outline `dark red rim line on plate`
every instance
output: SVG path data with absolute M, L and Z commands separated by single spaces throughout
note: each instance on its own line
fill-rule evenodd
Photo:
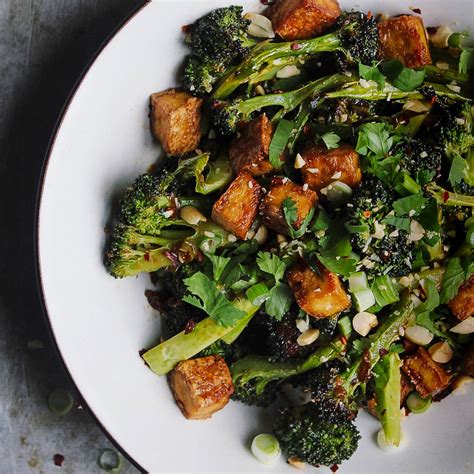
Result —
M 34 243 L 36 277 L 42 312 L 46 322 L 52 342 L 62 364 L 73 386 L 79 394 L 84 406 L 92 416 L 99 427 L 116 448 L 120 451 L 129 462 L 142 472 L 147 472 L 112 436 L 87 404 L 79 388 L 76 384 L 59 348 L 49 315 L 43 287 L 40 263 L 39 244 L 40 211 L 45 180 L 50 162 L 51 154 L 65 117 L 76 94 L 92 66 L 104 50 L 121 30 L 140 12 L 151 3 L 151 0 L 143 0 L 143 4 L 137 7 L 111 32 L 91 58 L 73 87 L 64 105 L 53 130 L 45 155 L 36 197 L 34 229 Z

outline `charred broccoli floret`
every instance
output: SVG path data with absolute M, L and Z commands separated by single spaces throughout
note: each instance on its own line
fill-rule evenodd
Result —
M 294 63 L 295 59 L 301 57 L 305 58 L 324 52 L 339 52 L 345 64 L 353 64 L 359 61 L 366 64 L 370 64 L 377 58 L 378 44 L 378 33 L 375 19 L 358 12 L 341 14 L 335 31 L 323 36 L 312 39 L 297 41 L 298 47 L 294 48 L 295 42 L 286 42 L 280 43 L 264 42 L 254 47 L 244 61 L 236 67 L 220 82 L 213 95 L 216 99 L 223 99 L 227 97 L 241 85 L 248 82 L 253 83 L 258 82 L 262 69 L 271 69 L 275 75 L 278 70 L 286 65 Z M 266 75 L 265 80 L 270 78 Z
M 234 387 L 234 392 L 231 398 L 236 401 L 252 406 L 256 406 L 265 408 L 273 404 L 277 399 L 280 392 L 281 386 L 278 382 L 270 382 L 262 392 L 258 392 L 256 386 L 251 383 L 244 384 L 240 384 L 236 387 Z
M 250 119 L 252 113 L 263 108 L 274 106 L 281 107 L 280 111 L 273 118 L 280 118 L 298 107 L 301 103 L 315 94 L 333 88 L 338 87 L 351 80 L 351 78 L 343 74 L 337 74 L 313 81 L 298 89 L 284 93 L 278 94 L 270 94 L 262 96 L 258 96 L 245 100 L 237 100 L 230 102 L 215 100 L 212 105 L 211 119 L 217 130 L 223 135 L 230 135 L 234 133 L 240 121 L 246 121 Z
M 440 147 L 420 137 L 414 138 L 410 137 L 405 139 L 395 146 L 394 150 L 394 154 L 401 154 L 400 165 L 401 169 L 409 174 L 415 179 L 420 172 L 430 171 L 435 172 L 434 179 L 441 177 L 441 172 L 443 153 Z
M 339 374 L 335 371 L 328 371 L 326 378 L 313 389 L 312 401 L 304 405 L 280 410 L 274 425 L 275 434 L 287 454 L 315 466 L 338 464 L 352 455 L 357 448 L 360 435 L 352 420 L 356 416 L 358 404 L 357 400 L 359 387 L 370 379 L 372 370 L 379 360 L 383 351 L 387 351 L 393 342 L 399 338 L 399 331 L 409 323 L 413 309 L 413 303 L 406 291 L 397 307 L 393 308 L 375 334 L 371 338 L 371 344 L 364 354 L 354 360 L 345 372 Z
M 347 206 L 347 222 L 349 229 L 352 233 L 351 243 L 355 252 L 359 253 L 367 273 L 374 275 L 380 275 L 387 274 L 394 277 L 408 274 L 411 270 L 410 265 L 412 246 L 408 241 L 406 232 L 382 221 L 392 210 L 392 205 L 396 195 L 395 190 L 375 176 L 366 175 L 363 181 L 353 194 L 353 198 Z M 383 229 L 382 236 L 380 230 Z
M 255 43 L 246 33 L 250 22 L 242 16 L 243 8 L 238 5 L 216 9 L 199 19 L 191 27 L 187 39 L 192 55 L 188 60 L 184 73 L 183 84 L 187 90 L 198 95 L 203 95 L 211 92 L 213 85 L 229 66 L 241 59 Z

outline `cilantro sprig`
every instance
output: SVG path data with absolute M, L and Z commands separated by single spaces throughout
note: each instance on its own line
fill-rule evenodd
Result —
M 315 211 L 313 207 L 306 216 L 301 224 L 298 229 L 294 227 L 298 219 L 298 210 L 295 201 L 291 197 L 287 197 L 282 204 L 282 208 L 285 219 L 288 226 L 288 231 L 291 238 L 296 239 L 300 238 L 307 232 L 308 226 L 312 219 Z

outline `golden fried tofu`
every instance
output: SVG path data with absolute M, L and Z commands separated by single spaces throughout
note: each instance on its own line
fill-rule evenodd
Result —
M 151 131 L 155 138 L 159 140 L 165 152 L 170 156 L 179 156 L 196 149 L 201 139 L 201 127 L 200 129 L 202 99 L 196 98 L 185 92 L 180 91 L 176 89 L 170 89 L 159 93 L 155 93 L 150 96 L 150 113 Z
M 269 149 L 273 133 L 273 127 L 271 122 L 264 113 L 257 118 L 249 122 L 238 137 L 234 139 L 229 151 L 229 157 L 233 170 L 237 174 L 241 171 L 247 171 L 255 177 L 265 175 L 274 172 L 275 170 L 269 160 Z
M 316 146 L 308 149 L 301 155 L 305 163 L 301 169 L 303 180 L 310 188 L 318 192 L 334 181 L 340 181 L 351 187 L 355 187 L 361 182 L 362 176 L 358 153 L 349 145 L 343 145 L 337 148 L 329 150 L 324 146 Z
M 412 384 L 411 384 L 409 379 L 405 373 L 400 369 L 401 374 L 401 386 L 400 403 L 403 404 L 408 396 L 414 389 Z
M 341 13 L 341 11 L 337 0 L 277 0 L 269 9 L 268 16 L 272 22 L 273 28 L 276 34 L 285 40 L 307 39 L 319 35 L 333 25 Z
M 406 67 L 413 68 L 417 68 L 432 63 L 426 32 L 422 19 L 418 17 L 410 15 L 404 15 L 396 17 L 390 18 L 379 23 L 378 28 L 379 35 L 380 53 L 383 58 L 387 60 L 392 59 L 399 59 Z
M 234 390 L 231 375 L 228 367 L 223 358 L 219 356 L 211 356 L 188 360 L 180 362 L 171 373 L 169 379 L 170 386 L 177 404 L 186 418 L 191 419 L 205 419 L 210 417 L 216 412 L 223 408 L 228 402 Z
M 317 194 L 313 191 L 296 184 L 286 178 L 273 178 L 269 193 L 263 199 L 260 208 L 264 223 L 270 228 L 280 233 L 284 234 L 288 234 L 288 226 L 283 212 L 282 205 L 285 199 L 291 198 L 295 204 L 297 209 L 297 218 L 293 225 L 294 229 L 299 229 L 305 218 L 314 207 L 317 201 Z
M 230 232 L 244 240 L 248 232 L 257 215 L 262 192 L 261 187 L 257 181 L 255 181 L 250 173 L 244 171 L 239 174 L 220 198 L 215 203 L 212 210 L 212 219 Z
M 474 343 L 471 343 L 464 355 L 462 366 L 463 370 L 466 374 L 471 376 L 474 377 Z
M 442 366 L 434 361 L 423 347 L 419 347 L 416 353 L 410 355 L 404 359 L 402 369 L 408 376 L 415 387 L 417 392 L 424 398 L 442 391 L 451 383 L 451 377 Z
M 456 318 L 462 321 L 469 317 L 474 315 L 474 275 L 471 275 L 471 277 L 461 285 L 456 296 L 448 303 L 448 306 Z
M 320 264 L 318 264 L 319 274 L 315 273 L 304 260 L 300 260 L 289 270 L 287 278 L 291 288 L 295 295 L 296 300 L 300 308 L 310 315 L 316 318 L 325 318 L 333 316 L 350 307 L 351 301 L 344 288 L 338 276 L 330 271 Z

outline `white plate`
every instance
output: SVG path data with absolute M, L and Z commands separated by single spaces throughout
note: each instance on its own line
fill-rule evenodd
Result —
M 150 472 L 261 472 L 270 470 L 254 460 L 248 450 L 249 439 L 269 426 L 265 413 L 233 402 L 208 421 L 186 421 L 174 404 L 165 378 L 157 378 L 141 361 L 137 351 L 158 341 L 160 320 L 147 303 L 143 292 L 150 284 L 147 275 L 135 279 L 115 280 L 106 273 L 102 263 L 104 231 L 113 197 L 157 159 L 160 150 L 150 137 L 147 115 L 148 94 L 173 86 L 178 66 L 184 55 L 181 28 L 212 8 L 224 5 L 226 1 L 152 1 L 138 11 L 111 40 L 89 69 L 69 104 L 58 129 L 45 170 L 38 220 L 38 256 L 44 300 L 52 329 L 64 362 L 90 408 L 108 433 L 139 466 Z M 378 424 L 367 415 L 360 415 L 359 424 L 363 436 L 358 452 L 338 472 L 473 472 L 474 408 L 471 395 L 451 397 L 431 408 L 427 414 L 410 416 L 404 424 L 408 445 L 397 453 L 386 454 L 377 448 L 373 439 Z M 394 13 L 408 12 L 409 5 L 420 7 L 427 24 L 449 24 L 458 30 L 473 24 L 472 0 L 378 0 L 342 1 L 342 7 Z M 262 5 L 255 0 L 242 2 L 248 11 L 260 9 Z M 273 471 L 294 471 L 282 461 Z

